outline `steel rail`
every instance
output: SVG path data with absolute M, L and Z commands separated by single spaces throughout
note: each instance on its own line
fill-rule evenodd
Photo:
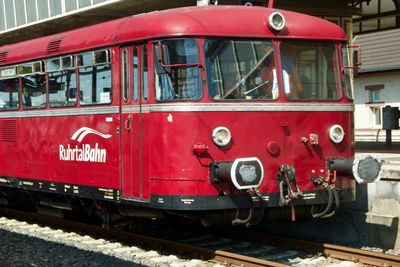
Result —
M 287 267 L 288 265 L 266 260 L 246 256 L 225 251 L 205 248 L 167 240 L 145 235 L 113 229 L 106 229 L 95 225 L 57 218 L 31 212 L 27 212 L 3 208 L 0 208 L 0 216 L 11 217 L 38 224 L 42 224 L 47 226 L 51 225 L 51 226 L 68 230 L 82 232 L 86 235 L 92 234 L 93 236 L 109 239 L 117 239 L 128 244 L 142 244 L 152 248 L 164 250 L 178 254 L 183 253 L 183 254 L 192 255 L 208 261 L 229 265 L 248 267 Z
M 68 229 L 74 231 L 79 231 L 104 238 L 121 240 L 129 244 L 142 244 L 151 247 L 177 253 L 190 254 L 205 260 L 231 265 L 257 267 L 266 266 L 279 267 L 287 265 L 271 261 L 259 259 L 220 250 L 209 249 L 167 240 L 145 235 L 118 230 L 105 229 L 99 226 L 68 220 L 46 216 L 35 213 L 0 208 L 0 215 L 5 216 L 16 217 L 26 221 Z M 400 256 L 397 256 L 331 244 L 312 242 L 285 237 L 261 233 L 253 231 L 247 231 L 244 233 L 235 232 L 235 237 L 240 239 L 284 247 L 306 252 L 319 253 L 336 259 L 353 261 L 375 266 L 400 266 Z
M 291 238 L 273 235 L 255 232 L 242 234 L 241 238 L 245 238 L 250 236 L 254 236 L 253 240 L 260 242 L 276 245 L 288 248 L 296 249 L 302 251 L 316 253 L 321 253 L 330 257 L 342 260 L 347 260 L 375 266 L 400 266 L 400 256 L 393 255 L 365 250 L 338 245 L 300 240 Z

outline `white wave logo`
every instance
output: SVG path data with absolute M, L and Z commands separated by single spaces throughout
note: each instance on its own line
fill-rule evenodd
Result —
M 79 129 L 72 135 L 71 139 L 75 141 L 82 142 L 83 139 L 89 134 L 94 134 L 106 139 L 110 138 L 112 136 L 109 134 L 104 134 L 100 132 L 90 128 L 86 127 L 83 127 Z M 79 135 L 79 139 L 78 137 Z
M 97 142 L 94 147 L 88 144 L 84 144 L 72 146 L 69 143 L 66 148 L 62 145 L 59 146 L 59 159 L 63 161 L 93 162 L 105 163 L 106 161 L 107 152 L 106 149 L 99 148 L 99 144 Z M 71 139 L 80 143 L 86 136 L 90 134 L 94 134 L 108 140 L 113 135 L 109 134 L 104 134 L 100 132 L 90 128 L 86 127 L 82 127 L 75 132 L 72 136 Z

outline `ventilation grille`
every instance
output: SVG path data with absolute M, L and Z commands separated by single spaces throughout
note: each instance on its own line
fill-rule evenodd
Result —
M 61 44 L 63 38 L 62 37 L 60 38 L 55 39 L 51 41 L 50 41 L 47 47 L 47 53 L 53 53 L 59 51 L 60 47 L 60 43 Z
M 1 140 L 4 142 L 16 142 L 17 128 L 17 124 L 16 120 L 3 120 L 1 123 Z
M 0 62 L 5 62 L 7 61 L 8 51 L 0 51 Z

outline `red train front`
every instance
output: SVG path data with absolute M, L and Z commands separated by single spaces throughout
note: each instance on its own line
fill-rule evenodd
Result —
M 9 200 L 15 187 L 29 193 L 36 205 L 80 209 L 93 199 L 100 214 L 110 214 L 118 210 L 120 215 L 139 217 L 162 217 L 168 214 L 198 219 L 205 225 L 226 223 L 241 224 L 257 224 L 263 217 L 276 219 L 278 214 L 294 219 L 298 216 L 327 217 L 332 215 L 341 201 L 355 200 L 355 181 L 371 182 L 379 179 L 381 169 L 379 160 L 371 156 L 354 159 L 353 109 L 348 51 L 342 30 L 335 25 L 317 18 L 289 12 L 257 7 L 221 7 L 186 8 L 145 14 L 6 47 L 14 55 L 2 69 L 2 110 L 0 114 L 3 136 L 0 152 L 3 161 L 0 174 L 3 191 Z M 44 78 L 43 85 L 26 86 L 28 76 L 36 74 Z M 12 79 L 15 91 L 5 88 Z M 27 70 L 19 67 L 31 63 L 32 68 Z M 72 199 L 82 197 L 79 204 Z M 15 137 L 19 142 L 8 142 Z

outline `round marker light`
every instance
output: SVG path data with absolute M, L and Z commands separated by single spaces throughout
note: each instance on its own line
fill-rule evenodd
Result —
M 335 124 L 330 128 L 329 133 L 331 141 L 337 144 L 343 141 L 345 133 L 344 132 L 343 127 L 337 124 Z
M 213 142 L 218 146 L 223 147 L 227 145 L 231 142 L 232 137 L 230 132 L 226 127 L 220 126 L 221 127 L 217 127 L 213 130 L 212 135 Z
M 284 29 L 285 27 L 285 19 L 283 15 L 279 12 L 274 12 L 270 14 L 269 19 L 269 25 L 273 30 L 278 32 Z

